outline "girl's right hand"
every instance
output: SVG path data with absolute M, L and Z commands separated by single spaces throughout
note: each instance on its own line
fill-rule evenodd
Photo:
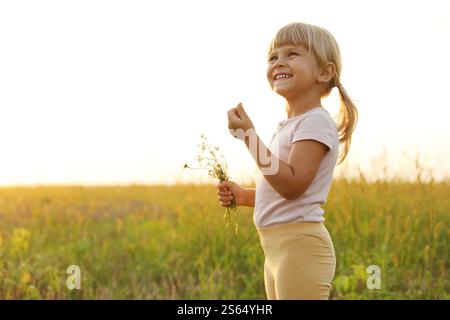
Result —
M 234 182 L 229 180 L 225 180 L 217 184 L 218 193 L 217 191 L 219 201 L 222 207 L 227 207 L 231 206 L 233 199 L 235 200 L 237 206 L 244 205 L 245 195 L 245 189 Z

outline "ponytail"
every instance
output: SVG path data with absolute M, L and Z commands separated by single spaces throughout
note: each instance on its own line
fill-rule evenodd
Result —
M 339 82 L 337 86 L 339 91 L 341 103 L 337 121 L 337 126 L 339 138 L 339 142 L 344 144 L 343 148 L 339 154 L 338 165 L 342 163 L 345 159 L 349 151 L 350 146 L 353 132 L 355 130 L 358 119 L 358 111 L 355 105 L 349 96 L 347 92 Z

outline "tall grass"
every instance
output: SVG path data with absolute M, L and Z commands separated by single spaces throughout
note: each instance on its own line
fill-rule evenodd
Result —
M 237 237 L 232 229 L 224 229 L 223 210 L 218 204 L 215 187 L 211 185 L 179 185 L 173 186 L 0 188 L 0 299 L 265 299 L 263 279 L 263 255 L 252 219 L 252 208 L 240 208 L 239 231 Z M 363 175 L 357 180 L 334 180 L 328 201 L 324 206 L 327 227 L 333 239 L 337 258 L 337 268 L 332 291 L 332 299 L 450 299 L 448 270 L 450 202 L 450 187 L 448 182 L 392 182 L 380 181 L 368 183 Z M 81 269 L 81 290 L 69 290 L 66 286 L 66 270 L 69 265 L 78 265 Z M 378 265 L 381 270 L 381 289 L 367 289 L 366 282 L 368 275 L 365 269 L 370 265 Z

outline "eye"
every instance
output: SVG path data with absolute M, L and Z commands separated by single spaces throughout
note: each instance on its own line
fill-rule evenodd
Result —
M 289 56 L 293 54 L 294 55 L 299 55 L 299 54 L 295 52 L 291 52 L 287 55 Z M 268 61 L 270 62 L 275 58 L 278 56 L 271 56 Z

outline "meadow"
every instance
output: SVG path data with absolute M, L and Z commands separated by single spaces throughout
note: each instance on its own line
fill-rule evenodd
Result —
M 240 207 L 237 221 L 239 228 L 236 236 L 233 228 L 225 229 L 224 210 L 217 202 L 215 185 L 180 184 L 173 186 L 80 187 L 0 187 L 0 299 L 265 299 L 263 279 L 263 254 L 253 222 L 251 208 Z M 363 177 L 357 180 L 335 179 L 328 199 L 324 207 L 327 227 L 333 240 L 337 258 L 337 268 L 332 290 L 331 299 L 450 299 L 448 275 L 450 200 L 450 182 L 433 182 L 377 181 L 369 184 Z M 79 265 L 81 273 L 81 289 L 68 290 L 66 269 L 71 265 Z M 368 289 L 366 284 L 369 265 L 378 265 L 381 271 L 381 289 Z

